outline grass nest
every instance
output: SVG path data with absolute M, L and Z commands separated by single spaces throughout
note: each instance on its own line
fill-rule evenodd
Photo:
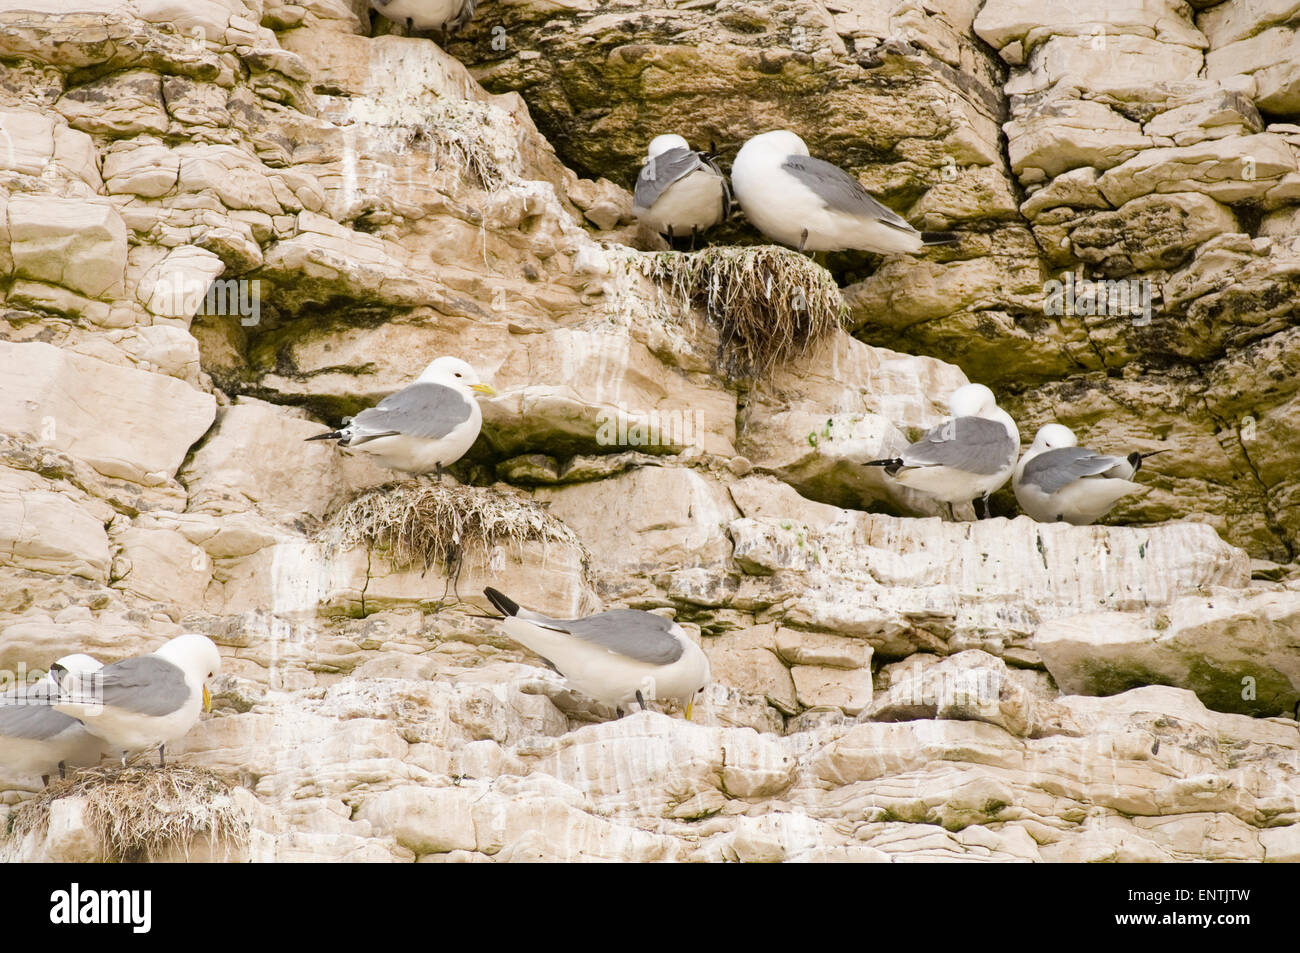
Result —
M 181 766 L 153 767 L 110 767 L 83 770 L 65 780 L 53 780 L 41 793 L 23 803 L 13 815 L 10 836 L 19 839 L 46 826 L 53 802 L 72 796 L 86 799 L 85 821 L 100 843 L 100 858 L 115 862 L 145 862 L 176 857 L 177 852 L 187 858 L 196 840 L 201 838 L 212 844 L 215 853 L 239 856 L 247 845 L 251 823 L 232 797 L 232 786 L 211 771 Z
M 768 376 L 777 365 L 794 360 L 840 326 L 848 310 L 839 288 L 831 274 L 806 256 L 778 246 L 710 247 L 694 253 L 660 252 L 646 256 L 646 274 L 662 284 L 685 305 L 700 306 L 709 322 L 719 331 L 718 365 L 731 378 Z
M 493 192 L 515 178 L 514 157 L 504 141 L 500 129 L 501 113 L 489 105 L 465 100 L 441 99 L 426 112 L 423 123 L 409 131 L 407 145 L 426 144 L 439 165 L 445 161 L 451 162 L 469 183 L 484 191 Z
M 335 552 L 363 545 L 369 550 L 382 550 L 396 569 L 444 567 L 449 577 L 457 574 L 467 554 L 478 553 L 486 567 L 493 551 L 500 546 L 520 553 L 525 542 L 555 543 L 576 547 L 581 554 L 584 573 L 588 571 L 589 555 L 583 543 L 569 527 L 539 504 L 490 488 L 432 483 L 404 482 L 372 489 L 349 502 L 330 519 L 325 531 L 328 546 Z

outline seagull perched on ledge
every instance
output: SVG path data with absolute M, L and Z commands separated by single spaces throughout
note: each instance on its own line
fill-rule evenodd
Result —
M 455 32 L 461 29 L 473 17 L 478 0 L 370 0 L 370 7 L 390 21 L 404 25 L 409 29 L 425 31 L 433 30 Z
M 1019 432 L 1014 420 L 997 405 L 995 396 L 989 388 L 980 384 L 967 384 L 954 391 L 950 398 L 951 418 L 936 426 L 896 457 L 868 462 L 866 466 L 880 466 L 901 485 L 924 492 L 948 504 L 949 518 L 954 518 L 952 504 L 976 501 L 976 514 L 981 518 L 988 517 L 988 497 L 1010 478 L 1016 466 L 1020 443 Z
M 676 237 L 690 236 L 693 245 L 698 234 L 726 219 L 731 211 L 731 194 L 726 178 L 712 159 L 704 154 L 690 149 L 686 140 L 678 134 L 666 134 L 655 137 L 649 144 L 646 160 L 639 173 L 634 192 L 634 210 L 640 220 L 671 241 Z
M 1025 513 L 1040 522 L 1067 522 L 1074 525 L 1089 525 L 1110 511 L 1124 496 L 1150 489 L 1130 479 L 1138 472 L 1144 459 L 1165 451 L 1133 452 L 1126 457 L 1105 455 L 1077 446 L 1077 437 L 1069 428 L 1059 424 L 1049 424 L 1039 429 L 1032 444 L 1019 462 L 1013 477 L 1013 486 L 1018 502 Z
M 473 445 L 481 430 L 482 414 L 474 395 L 479 392 L 490 396 L 496 393 L 490 385 L 481 383 L 475 370 L 465 361 L 445 355 L 433 361 L 412 384 L 386 397 L 376 406 L 359 413 L 338 430 L 316 435 L 306 440 L 336 439 L 339 446 L 371 454 L 382 467 L 414 474 L 436 472 L 441 479 L 441 470 L 460 459 Z
M 781 130 L 754 136 L 742 146 L 731 168 L 731 180 L 737 199 L 749 220 L 769 238 L 804 252 L 856 250 L 886 254 L 919 252 L 925 245 L 954 243 L 960 239 L 955 233 L 918 231 L 906 220 L 871 196 L 858 180 L 831 163 L 810 156 L 805 142 L 793 132 Z
M 211 701 L 207 682 L 221 671 L 221 657 L 215 644 L 203 634 L 184 634 L 169 641 L 152 654 L 118 661 L 91 673 L 75 672 L 52 665 L 51 672 L 58 684 L 59 697 L 54 709 L 81 721 L 87 729 L 122 755 L 123 764 L 128 753 L 158 748 L 160 766 L 165 765 L 165 744 L 184 736 L 198 720 L 201 710 L 211 710 Z
M 644 610 L 616 609 L 575 620 L 553 619 L 523 608 L 497 590 L 488 587 L 483 591 L 494 607 L 503 614 L 502 627 L 509 636 L 538 655 L 577 689 L 597 701 L 615 707 L 621 715 L 634 699 L 644 711 L 648 697 L 674 700 L 683 707 L 689 721 L 694 697 L 710 680 L 710 665 L 704 653 L 676 623 Z

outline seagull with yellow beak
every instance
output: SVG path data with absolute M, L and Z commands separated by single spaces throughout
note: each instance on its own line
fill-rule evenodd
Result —
M 342 428 L 311 437 L 306 440 L 334 439 L 342 447 L 371 455 L 383 467 L 413 474 L 436 473 L 440 480 L 442 471 L 467 453 L 479 435 L 483 416 L 474 395 L 494 396 L 497 392 L 488 384 L 480 382 L 477 372 L 465 361 L 450 355 L 434 360 L 413 383 L 345 422 Z
M 208 682 L 221 671 L 221 658 L 215 643 L 201 634 L 186 634 L 170 640 L 152 654 L 125 659 L 88 674 L 69 671 L 55 664 L 50 671 L 58 684 L 59 700 L 52 708 L 81 721 L 89 732 L 100 738 L 125 761 L 128 754 L 158 748 L 160 766 L 165 766 L 165 745 L 184 736 L 197 722 L 202 710 L 212 710 Z

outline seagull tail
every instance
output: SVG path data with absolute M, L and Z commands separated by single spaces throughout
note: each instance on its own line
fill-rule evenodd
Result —
M 937 231 L 924 231 L 920 233 L 924 245 L 954 244 L 959 243 L 961 239 L 961 235 L 957 232 Z
M 506 616 L 516 616 L 520 611 L 520 606 L 512 600 L 499 591 L 491 587 L 487 587 L 483 590 L 485 595 L 495 608 Z
M 1166 448 L 1145 453 L 1137 452 L 1130 453 L 1127 458 L 1128 462 L 1133 468 L 1134 473 L 1138 472 L 1142 466 L 1142 462 L 1149 457 L 1165 452 L 1174 448 Z
M 306 438 L 304 442 L 327 439 L 341 439 L 346 435 L 341 431 L 332 431 Z

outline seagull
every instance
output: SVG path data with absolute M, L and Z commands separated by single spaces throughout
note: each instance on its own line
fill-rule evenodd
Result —
M 335 439 L 340 446 L 372 454 L 382 467 L 414 474 L 436 472 L 440 481 L 443 468 L 459 460 L 472 446 L 481 431 L 482 415 L 473 392 L 491 396 L 497 393 L 490 385 L 479 382 L 478 375 L 468 363 L 455 357 L 443 356 L 433 361 L 413 384 L 386 397 L 376 406 L 363 411 L 346 423 L 342 429 L 305 438 L 309 440 Z
M 370 0 L 370 7 L 390 21 L 405 25 L 408 29 L 444 31 L 452 34 L 464 27 L 474 15 L 478 0 Z
M 656 136 L 650 143 L 645 161 L 638 175 L 634 195 L 634 211 L 641 220 L 672 241 L 677 236 L 690 235 L 693 249 L 697 235 L 727 218 L 731 210 L 731 194 L 726 178 L 711 157 L 691 149 L 684 138 L 674 133 Z
M 1019 431 L 1013 419 L 999 407 L 991 390 L 982 384 L 967 384 L 954 391 L 950 397 L 951 418 L 932 429 L 897 457 L 867 462 L 865 466 L 880 466 L 901 485 L 927 493 L 946 503 L 950 518 L 954 518 L 952 504 L 974 501 L 978 518 L 988 517 L 988 497 L 1008 480 L 1015 468 L 1020 444 Z
M 752 137 L 741 148 L 732 166 L 731 178 L 736 197 L 749 220 L 770 239 L 806 251 L 833 251 L 856 250 L 880 253 L 918 253 L 924 245 L 955 243 L 960 237 L 951 232 L 921 232 L 870 195 L 858 180 L 829 162 L 811 157 L 804 141 L 792 131 L 779 130 Z
M 489 587 L 483 591 L 493 606 L 505 616 L 501 624 L 508 635 L 538 655 L 575 688 L 599 702 L 615 707 L 621 715 L 635 698 L 642 710 L 647 709 L 647 698 L 671 699 L 684 707 L 688 721 L 691 717 L 694 697 L 710 680 L 710 666 L 704 653 L 676 623 L 649 612 L 625 609 L 606 611 L 581 619 L 560 621 L 523 608 L 497 590 Z
M 60 779 L 66 777 L 66 766 L 92 766 L 103 756 L 105 747 L 101 739 L 90 733 L 82 722 L 55 709 L 53 705 L 58 697 L 58 684 L 54 674 L 57 669 L 87 674 L 97 671 L 102 667 L 98 661 L 83 653 L 62 657 L 51 668 L 51 672 L 30 688 L 16 688 L 0 696 L 0 763 L 24 773 L 40 773 L 43 783 L 48 785 L 51 771 L 57 767 Z
M 184 736 L 198 720 L 201 710 L 212 710 L 207 682 L 221 671 L 221 657 L 215 644 L 202 634 L 184 634 L 169 641 L 152 654 L 125 659 L 88 674 L 52 669 L 61 693 L 54 709 L 81 720 L 88 730 L 120 753 L 125 766 L 127 753 L 158 748 L 160 766 L 165 766 L 165 744 Z
M 1104 455 L 1077 445 L 1077 436 L 1067 427 L 1057 423 L 1041 427 L 1018 465 L 1013 476 L 1013 486 L 1018 502 L 1025 513 L 1040 522 L 1067 522 L 1074 525 L 1089 525 L 1110 511 L 1122 497 L 1150 488 L 1131 481 L 1146 458 L 1166 451 L 1134 452 L 1125 457 Z

